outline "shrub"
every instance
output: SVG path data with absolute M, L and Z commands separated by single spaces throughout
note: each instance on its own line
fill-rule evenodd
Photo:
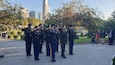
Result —
M 25 40 L 25 35 L 21 35 L 21 39 L 24 40 Z
M 18 35 L 22 35 L 22 32 L 20 31 L 17 32 Z
M 20 30 L 13 30 L 8 32 L 7 32 L 9 40 L 10 39 L 15 39 L 20 40 L 25 38 L 21 37 L 24 35 L 24 32 Z
M 8 35 L 9 40 L 10 39 L 14 39 L 14 37 L 11 33 L 10 35 Z
M 8 31 L 7 34 L 10 35 L 11 33 L 11 31 Z
M 16 30 L 12 30 L 14 31 L 11 31 L 12 36 L 13 35 L 17 35 L 17 31 Z
M 24 35 L 24 32 L 20 30 L 18 30 L 17 33 L 19 35 Z
M 18 35 L 14 35 L 14 39 L 20 40 L 22 38 Z

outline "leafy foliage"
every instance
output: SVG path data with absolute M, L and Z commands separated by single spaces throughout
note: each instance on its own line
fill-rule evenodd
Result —
M 52 23 L 54 23 L 58 25 L 65 24 L 66 25 L 70 25 L 71 24 L 77 26 L 82 26 L 87 29 L 90 30 L 97 29 L 100 23 L 102 22 L 100 17 L 103 17 L 101 12 L 96 8 L 94 9 L 95 8 L 91 8 L 87 5 L 84 5 L 82 1 L 80 0 L 73 0 L 69 2 L 64 4 L 63 5 L 61 8 L 55 9 L 55 14 L 51 15 L 50 14 L 50 19 L 46 21 L 47 24 Z
M 104 27 L 105 30 L 108 31 L 111 29 L 115 30 L 115 11 L 113 11 L 110 18 L 106 21 L 103 23 Z
M 28 19 L 28 23 L 29 23 L 35 26 L 39 26 L 37 25 L 43 22 L 42 21 L 35 18 L 29 17 Z
M 0 7 L 0 15 L 1 13 L 0 18 L 0 26 L 4 27 L 8 27 L 7 28 L 8 31 L 10 28 L 15 28 L 15 25 L 16 27 L 19 22 L 20 22 L 19 17 L 19 8 L 21 7 L 16 4 L 13 6 L 6 0 L 1 0 Z

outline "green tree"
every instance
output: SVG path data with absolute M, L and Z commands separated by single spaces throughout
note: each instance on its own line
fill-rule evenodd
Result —
M 46 23 L 54 23 L 54 22 L 58 25 L 62 24 L 66 24 L 67 25 L 72 24 L 76 26 L 82 26 L 87 29 L 90 30 L 92 30 L 98 27 L 101 22 L 101 18 L 99 18 L 103 16 L 101 12 L 96 8 L 94 9 L 95 8 L 91 8 L 87 5 L 84 5 L 82 1 L 80 0 L 73 0 L 69 2 L 64 4 L 63 5 L 61 8 L 55 9 L 55 14 L 51 15 L 50 14 L 50 19 L 46 21 L 48 22 Z
M 8 31 L 10 28 L 14 29 L 12 28 L 16 28 L 14 27 L 18 25 L 17 24 L 19 21 L 18 15 L 19 9 L 19 7 L 16 3 L 13 7 L 8 1 L 9 0 L 1 0 L 0 9 L 0 15 L 1 13 L 0 18 L 0 25 L 4 27 L 8 27 L 7 28 Z
M 29 22 L 28 23 L 28 18 L 24 18 L 23 21 L 25 26 L 27 26 Z
M 108 30 L 113 29 L 115 30 L 115 11 L 113 11 L 110 18 L 108 20 L 103 23 L 104 27 L 104 29 L 108 31 Z
M 38 26 L 38 24 L 42 23 L 42 21 L 35 18 L 29 17 L 28 19 L 28 23 L 32 24 L 34 26 Z

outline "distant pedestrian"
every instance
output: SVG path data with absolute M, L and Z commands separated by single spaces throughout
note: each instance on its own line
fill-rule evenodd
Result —
M 100 38 L 100 34 L 97 30 L 96 35 L 96 42 L 98 45 Z
M 109 38 L 109 45 L 113 45 L 114 35 L 114 31 L 111 29 L 109 32 L 108 36 Z
M 105 31 L 102 31 L 101 36 L 101 40 L 103 45 L 105 42 L 105 38 L 106 34 Z
M 91 43 L 95 43 L 95 33 L 93 32 L 91 36 Z

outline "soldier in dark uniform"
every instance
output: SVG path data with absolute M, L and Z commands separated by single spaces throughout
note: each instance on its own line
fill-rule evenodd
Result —
M 51 25 L 50 36 L 49 34 L 50 38 L 50 42 L 49 47 L 50 45 L 50 50 L 51 62 L 56 62 L 55 57 L 56 45 L 56 33 L 54 27 L 55 29 L 55 25 L 53 24 Z
M 43 53 L 42 49 L 43 45 L 44 37 L 44 32 L 43 25 L 41 24 L 39 24 L 40 30 L 40 36 L 39 34 L 40 42 L 40 53 Z
M 68 30 L 69 36 L 69 54 L 71 55 L 75 55 L 73 54 L 73 50 L 74 38 L 74 34 L 73 25 L 70 25 L 70 29 Z
M 36 27 L 35 25 L 34 30 L 32 34 L 33 40 L 34 55 L 34 59 L 36 60 L 39 60 L 39 55 L 40 43 L 39 35 L 40 33 L 37 25 Z
M 60 30 L 60 37 L 61 49 L 61 56 L 64 58 L 66 58 L 64 53 L 65 49 L 65 46 L 67 42 L 67 33 L 68 35 L 67 31 L 66 26 L 63 26 Z
M 51 25 L 48 25 L 46 29 L 45 28 L 45 33 L 46 45 L 46 55 L 49 56 L 50 56 L 50 46 L 49 48 L 50 40 L 50 35 Z
M 31 53 L 31 49 L 32 41 L 32 37 L 31 33 L 32 35 L 31 24 L 28 24 L 28 27 L 21 30 L 25 32 L 25 36 L 26 48 L 26 55 L 28 56 L 32 56 Z
M 57 26 L 55 26 L 56 38 L 56 52 L 58 52 L 58 48 L 59 40 L 59 27 Z

